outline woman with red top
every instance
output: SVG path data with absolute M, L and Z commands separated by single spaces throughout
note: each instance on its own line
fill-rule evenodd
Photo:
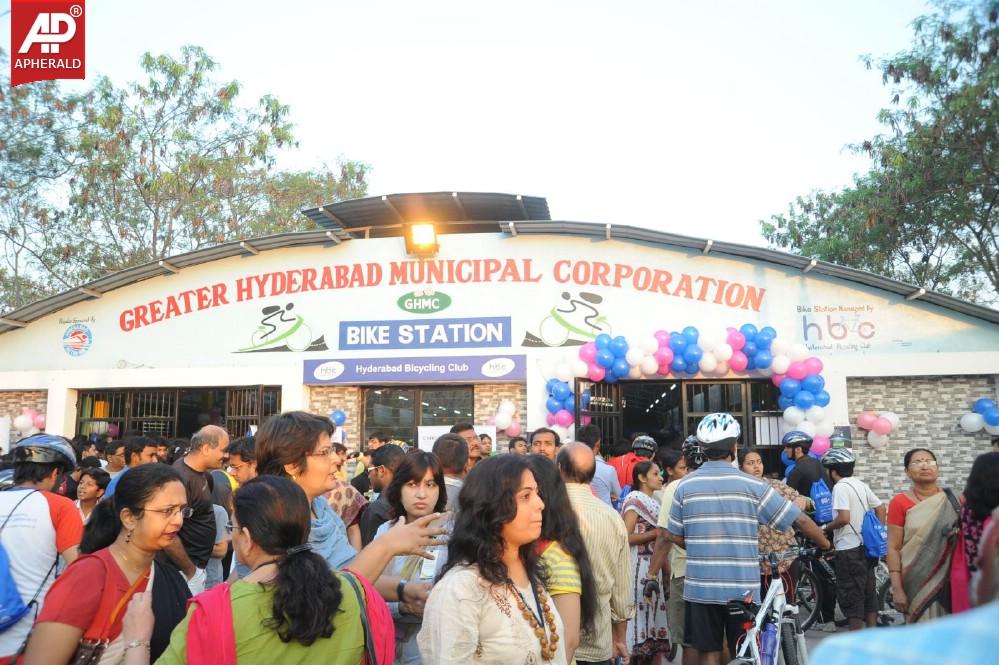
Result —
M 177 471 L 167 465 L 151 464 L 135 467 L 122 477 L 113 498 L 103 502 L 94 510 L 84 536 L 84 543 L 90 541 L 92 554 L 79 557 L 69 566 L 52 587 L 32 632 L 23 660 L 24 665 L 63 665 L 71 662 L 79 649 L 103 648 L 103 655 L 96 663 L 119 663 L 130 649 L 149 650 L 149 642 L 145 640 L 125 644 L 121 637 L 123 616 L 129 601 L 134 594 L 150 588 L 154 556 L 176 538 L 188 511 L 186 491 Z
M 938 486 L 939 473 L 937 459 L 931 450 L 920 448 L 908 451 L 904 457 L 906 473 L 912 482 L 912 488 L 897 495 L 890 501 L 888 511 L 888 545 L 887 560 L 895 609 L 905 614 L 910 624 L 949 613 L 951 608 L 949 583 L 951 560 L 957 540 L 951 536 L 955 533 L 960 506 L 952 491 Z

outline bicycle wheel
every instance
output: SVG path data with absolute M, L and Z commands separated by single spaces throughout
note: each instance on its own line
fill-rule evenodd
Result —
M 799 656 L 797 640 L 795 634 L 789 630 L 782 630 L 780 638 L 780 654 L 782 658 L 783 665 L 804 665 L 802 660 Z
M 886 579 L 878 585 L 877 590 L 878 615 L 876 622 L 876 627 L 887 627 L 903 625 L 906 624 L 905 615 L 895 609 L 893 604 L 890 580 Z
M 817 575 L 810 567 L 804 566 L 800 571 L 796 591 L 795 601 L 799 611 L 798 618 L 802 631 L 807 631 L 817 620 L 822 606 L 821 587 Z

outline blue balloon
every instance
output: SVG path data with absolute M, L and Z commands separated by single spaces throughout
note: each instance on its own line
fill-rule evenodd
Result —
M 677 373 L 681 373 L 686 371 L 686 362 L 681 354 L 674 357 L 674 358 L 671 364 L 671 368 L 673 372 Z
M 762 369 L 769 368 L 773 360 L 772 355 L 769 350 L 761 349 L 753 356 L 753 360 L 757 368 Z
M 793 398 L 785 395 L 780 395 L 777 400 L 778 406 L 781 411 L 785 410 L 794 404 Z
M 780 393 L 785 396 L 790 397 L 794 397 L 801 389 L 800 382 L 789 377 L 785 377 L 780 384 Z
M 766 329 L 758 332 L 754 340 L 756 345 L 759 350 L 769 350 L 775 337 L 766 332 Z
M 755 342 L 749 341 L 748 342 L 748 338 L 742 350 L 742 351 L 748 358 L 752 358 L 758 352 L 759 348 Z
M 604 333 L 597 335 L 594 341 L 597 348 L 600 349 L 608 348 L 612 340 L 611 336 L 607 334 Z
M 825 383 L 823 378 L 817 374 L 808 374 L 801 382 L 801 386 L 802 390 L 806 390 L 814 394 L 816 394 L 824 389 Z
M 619 358 L 614 361 L 612 367 L 613 371 L 617 376 L 619 378 L 623 378 L 629 374 L 631 367 L 625 358 Z
M 826 407 L 829 403 L 831 399 L 829 393 L 823 389 L 818 392 L 814 393 L 815 401 L 815 405 L 822 407 Z
M 628 344 L 626 339 L 622 336 L 618 336 L 613 339 L 608 348 L 617 358 L 623 358 L 626 354 L 628 350 Z
M 343 425 L 346 420 L 346 415 L 344 411 L 338 409 L 332 412 L 330 416 L 330 420 L 334 422 L 338 427 Z
M 740 327 L 739 331 L 743 334 L 747 341 L 754 340 L 759 330 L 752 324 L 747 323 Z
M 613 372 L 608 371 L 603 379 L 603 383 L 610 384 L 614 384 L 619 380 L 617 376 L 613 374 Z
M 688 339 L 679 334 L 673 333 L 670 338 L 669 342 L 669 346 L 674 353 L 674 355 L 681 355 L 687 346 L 688 344 Z
M 784 477 L 785 482 L 789 476 L 796 466 L 796 462 L 791 462 L 786 464 Z
M 699 332 L 697 328 L 692 326 L 688 326 L 683 329 L 681 334 L 687 341 L 689 345 L 696 344 L 699 336 Z
M 549 394 L 551 394 L 555 384 L 559 383 L 559 379 L 555 378 L 551 378 L 546 383 L 546 389 Z
M 991 426 L 999 426 L 999 408 L 993 407 L 988 409 L 982 414 L 981 414 L 986 425 Z
M 812 457 L 812 458 L 817 460 L 821 460 L 822 455 L 819 455 L 819 454 L 812 451 L 808 452 L 808 456 Z
M 701 348 L 695 345 L 688 345 L 684 351 L 683 356 L 688 365 L 692 363 L 697 365 L 703 356 L 703 352 Z
M 563 408 L 571 413 L 575 413 L 575 400 L 573 395 L 569 395 L 571 396 L 565 399 L 562 405 Z
M 615 358 L 614 354 L 610 350 L 603 348 L 597 351 L 595 358 L 596 364 L 603 368 L 608 369 L 614 364 Z
M 815 399 L 813 393 L 803 389 L 795 394 L 794 401 L 795 406 L 805 410 L 815 405 Z
M 754 370 L 758 367 L 755 362 L 755 354 L 751 356 L 748 356 L 747 360 L 747 364 L 744 371 L 748 372 L 749 371 Z
M 767 334 L 771 339 L 777 338 L 777 332 L 774 328 L 770 326 L 766 326 L 760 330 L 758 334 L 763 333 Z
M 553 389 L 552 393 L 552 397 L 560 403 L 573 394 L 567 383 L 563 382 L 559 382 Z
M 562 407 L 562 401 L 557 399 L 552 396 L 547 399 L 546 403 L 546 407 L 549 413 L 556 414 Z
M 976 400 L 973 407 L 973 411 L 984 416 L 985 411 L 991 408 L 995 408 L 997 406 L 996 402 L 990 399 L 986 398 L 983 398 Z
M 581 405 L 584 409 L 588 407 L 590 403 L 591 398 L 591 394 L 588 390 L 581 393 L 580 398 Z

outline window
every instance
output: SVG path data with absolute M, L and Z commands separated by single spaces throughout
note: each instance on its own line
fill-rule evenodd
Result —
M 416 440 L 418 426 L 450 426 L 458 422 L 473 422 L 473 387 L 417 387 L 397 388 L 381 387 L 364 389 L 363 447 L 371 433 L 380 432 L 388 439 L 398 439 L 412 446 Z

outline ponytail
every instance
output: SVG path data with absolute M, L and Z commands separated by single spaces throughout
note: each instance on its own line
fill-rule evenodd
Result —
M 80 546 L 80 553 L 89 554 L 110 546 L 115 540 L 120 532 L 122 526 L 119 515 L 114 510 L 113 503 L 111 499 L 99 501 L 92 511 L 89 520 L 85 526 Z
M 334 630 L 333 619 L 340 606 L 342 595 L 339 577 L 331 572 L 328 562 L 319 555 L 309 550 L 290 554 L 279 560 L 275 586 L 272 617 L 265 622 L 266 626 L 276 631 L 283 643 L 295 641 L 309 647 L 316 639 L 332 637 Z

